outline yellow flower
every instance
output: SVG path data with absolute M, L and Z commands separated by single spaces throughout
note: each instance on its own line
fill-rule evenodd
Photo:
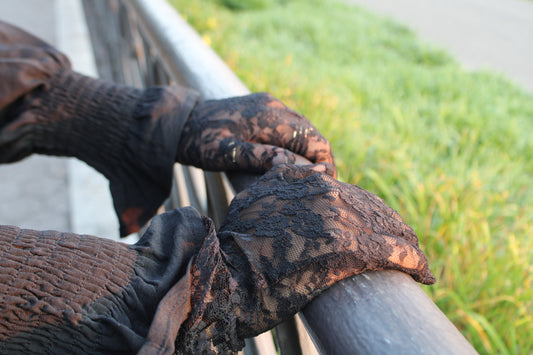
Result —
M 217 25 L 217 21 L 215 17 L 210 17 L 206 20 L 206 24 L 209 29 L 214 29 Z
M 202 41 L 209 46 L 211 46 L 212 42 L 212 41 L 209 35 L 203 35 L 202 37 Z
M 293 56 L 292 54 L 288 54 L 285 58 L 284 61 L 286 66 L 290 66 L 293 60 Z

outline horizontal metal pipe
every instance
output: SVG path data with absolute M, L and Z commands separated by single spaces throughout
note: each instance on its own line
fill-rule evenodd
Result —
M 308 305 L 303 311 L 303 319 L 307 324 L 312 336 L 326 354 L 476 354 L 476 352 L 471 345 L 410 276 L 398 271 L 389 270 L 364 273 L 342 281 L 334 285 Z

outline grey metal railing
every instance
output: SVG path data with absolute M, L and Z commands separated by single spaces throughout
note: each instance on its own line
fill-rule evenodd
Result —
M 300 315 L 321 354 L 468 354 L 475 353 L 474 349 L 410 276 L 393 270 L 361 274 L 345 280 L 333 286 L 307 306 Z M 198 35 L 165 0 L 83 0 L 92 39 L 97 65 L 101 76 L 119 83 L 139 86 L 164 85 L 176 82 L 196 89 L 204 99 L 216 99 L 246 94 L 248 90 L 214 52 L 204 44 Z M 176 179 L 167 207 L 171 208 L 189 205 L 210 216 L 218 223 L 222 220 L 234 192 L 243 189 L 257 177 L 248 175 L 205 173 L 198 169 L 176 165 Z M 288 322 L 275 329 L 280 354 L 301 354 L 294 322 Z M 273 346 L 269 343 L 255 342 L 249 349 Z M 258 349 L 258 353 L 267 354 L 273 350 Z

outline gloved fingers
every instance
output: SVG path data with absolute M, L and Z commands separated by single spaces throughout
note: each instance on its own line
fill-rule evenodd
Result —
M 285 164 L 285 174 L 295 175 L 296 178 L 304 178 L 312 175 L 319 174 L 326 174 L 331 178 L 335 178 L 337 173 L 335 165 L 328 162 L 324 162 L 312 164 L 300 164 L 298 161 L 294 163 L 297 166 Z
M 224 148 L 220 149 L 217 170 L 235 170 L 250 171 L 262 173 L 266 172 L 274 166 L 280 164 L 308 163 L 305 159 L 288 150 L 272 145 L 239 141 L 235 141 L 230 139 L 220 146 Z
M 305 117 L 290 109 L 270 94 L 260 93 L 219 100 L 206 101 L 198 105 L 185 125 L 182 135 L 183 146 L 178 152 L 177 161 L 189 165 L 194 155 L 193 165 L 211 166 L 210 170 L 227 170 L 227 166 L 233 166 L 232 170 L 242 170 L 252 166 L 253 172 L 264 172 L 274 165 L 284 162 L 293 163 L 297 161 L 295 154 L 299 155 L 313 163 L 327 162 L 334 166 L 334 160 L 330 144 Z M 266 157 L 257 156 L 261 151 L 257 151 L 252 154 L 253 160 L 268 161 L 267 165 L 260 169 L 253 162 L 249 163 L 238 164 L 234 146 L 224 146 L 224 141 L 235 145 L 237 141 L 268 146 Z M 214 164 L 208 161 L 213 155 L 219 155 L 220 150 L 224 154 L 229 154 L 228 158 L 221 160 L 216 160 Z M 329 173 L 336 177 L 336 169 L 329 169 Z M 290 154 L 279 149 L 290 150 Z M 280 148 L 275 151 L 271 146 Z M 243 157 L 250 156 L 244 153 Z
M 252 171 L 264 173 L 277 166 L 283 171 L 297 178 L 301 178 L 318 173 L 324 173 L 332 176 L 336 176 L 336 169 L 334 165 L 328 162 L 314 164 L 304 157 L 294 153 L 292 151 L 268 144 L 264 144 L 247 142 L 237 142 L 230 140 L 223 150 L 222 166 L 218 167 L 217 170 L 233 170 Z
M 334 159 L 329 141 L 323 136 L 318 131 L 305 117 L 285 107 L 284 109 L 275 108 L 277 109 L 263 111 L 258 119 L 259 122 L 271 122 L 267 130 L 263 127 L 264 123 L 255 125 L 254 134 L 249 140 L 260 143 L 273 145 L 290 150 L 292 152 L 304 157 L 313 163 L 317 163 L 326 162 L 334 166 Z M 331 176 L 336 177 L 336 168 Z
M 283 162 L 276 164 L 263 175 L 259 180 L 263 186 L 276 186 L 285 185 L 293 181 L 304 179 L 310 176 L 319 174 L 326 174 L 331 179 L 336 167 L 331 164 L 323 162 L 314 164 L 308 161 L 307 159 L 295 154 L 296 159 L 293 163 L 287 162 Z M 278 177 L 283 175 L 283 178 Z
M 337 177 L 337 172 L 335 167 L 334 158 L 331 149 L 330 143 L 321 135 L 315 130 L 308 134 L 300 127 L 298 130 L 294 130 L 293 133 L 292 138 L 285 142 L 279 142 L 279 144 L 271 143 L 282 147 L 300 155 L 306 158 L 313 163 L 329 163 L 333 168 L 333 170 L 330 169 L 324 172 L 335 178 Z
M 389 268 L 396 269 L 410 274 L 414 280 L 423 284 L 433 284 L 436 280 L 429 268 L 429 264 L 425 255 L 421 250 L 404 239 L 385 235 L 379 237 L 384 239 L 386 244 L 383 247 L 384 251 L 392 248 L 389 252 L 386 260 L 389 264 Z
M 305 158 L 288 150 L 265 144 L 245 142 L 235 142 L 231 141 L 226 148 L 215 153 L 218 157 L 210 160 L 209 165 L 203 164 L 198 167 L 208 170 L 220 171 L 229 170 L 250 171 L 260 173 L 265 173 L 263 182 L 268 181 L 273 175 L 281 173 L 285 174 L 293 179 L 301 179 L 314 174 L 321 173 L 333 176 L 337 173 L 335 166 L 329 163 L 322 163 L 314 164 Z

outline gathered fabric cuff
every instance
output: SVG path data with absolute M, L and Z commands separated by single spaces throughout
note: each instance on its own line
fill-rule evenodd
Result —
M 152 217 L 170 193 L 173 166 L 183 127 L 199 97 L 194 91 L 179 86 L 153 87 L 144 90 L 114 84 L 101 80 L 90 78 L 71 71 L 57 73 L 50 83 L 50 88 L 40 99 L 40 108 L 31 135 L 34 153 L 76 157 L 90 165 L 108 178 L 115 208 L 120 224 L 120 235 L 124 236 L 137 231 Z

